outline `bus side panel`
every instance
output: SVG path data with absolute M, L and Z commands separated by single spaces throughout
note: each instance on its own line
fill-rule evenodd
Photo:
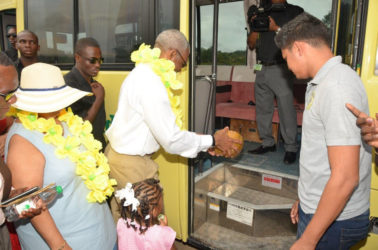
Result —
M 157 161 L 159 165 L 159 177 L 164 188 L 164 195 L 165 211 L 169 221 L 169 225 L 177 232 L 176 237 L 186 242 L 188 235 L 188 177 L 189 179 L 188 170 L 188 160 L 178 156 L 169 155 L 165 153 L 158 156 Z M 189 70 L 186 66 L 178 76 L 178 78 L 184 85 L 184 86 L 181 96 L 181 107 L 184 119 L 184 129 L 188 129 L 189 101 Z M 189 0 L 180 0 L 180 31 L 184 33 L 189 40 L 189 7 L 190 5 Z
M 16 2 L 19 2 L 16 0 L 1 0 L 0 3 L 0 11 L 8 9 L 12 9 L 16 8 Z
M 378 90 L 378 70 L 376 64 L 377 64 L 378 36 L 378 25 L 377 27 L 378 19 L 378 1 L 371 0 L 369 2 L 366 32 L 361 73 L 361 78 L 365 86 L 368 95 L 370 112 L 370 116 L 375 117 L 375 114 L 378 113 L 378 100 L 377 96 Z M 374 217 L 378 217 L 378 168 L 373 162 L 372 169 L 372 175 L 370 207 L 370 215 Z M 357 245 L 355 249 L 377 249 L 378 241 L 378 235 L 371 233 L 366 240 Z
M 370 115 L 374 117 L 377 112 L 378 114 L 378 100 L 377 96 L 378 90 L 378 72 L 375 73 L 375 69 L 377 60 L 376 55 L 377 55 L 378 35 L 378 15 L 375 14 L 378 13 L 378 1 L 369 1 L 368 14 L 366 30 L 366 34 L 364 48 L 362 68 L 361 74 L 361 78 L 365 86 L 368 95 L 369 101 Z M 378 190 L 378 169 L 374 166 L 372 174 L 372 189 Z M 370 212 L 375 216 L 378 217 L 378 209 Z

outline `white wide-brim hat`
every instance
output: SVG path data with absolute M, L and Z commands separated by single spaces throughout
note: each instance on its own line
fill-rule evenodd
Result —
M 92 93 L 79 90 L 66 85 L 61 71 L 58 67 L 44 63 L 35 63 L 24 68 L 21 73 L 20 88 L 16 91 L 17 101 L 11 106 L 26 111 L 38 113 L 48 113 L 58 111 L 69 106 L 73 103 L 85 96 L 92 95 Z

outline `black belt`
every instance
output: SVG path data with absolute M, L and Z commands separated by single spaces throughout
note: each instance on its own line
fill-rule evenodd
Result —
M 282 61 L 280 61 L 276 62 L 278 61 L 275 61 L 271 62 L 262 62 L 260 63 L 264 66 L 269 66 L 283 64 L 285 63 Z

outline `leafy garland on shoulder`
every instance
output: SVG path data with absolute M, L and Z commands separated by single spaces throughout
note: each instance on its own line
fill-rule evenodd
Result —
M 118 184 L 115 179 L 109 179 L 108 175 L 110 170 L 107 159 L 101 151 L 102 145 L 99 141 L 94 139 L 92 132 L 92 126 L 89 121 L 85 121 L 80 117 L 73 114 L 70 108 L 66 111 L 65 109 L 61 110 L 59 115 L 58 120 L 67 123 L 71 136 L 63 137 L 63 129 L 61 125 L 57 124 L 54 118 L 44 119 L 46 118 L 37 118 L 39 114 L 20 110 L 12 107 L 7 115 L 10 116 L 18 117 L 21 122 L 26 129 L 39 131 L 44 134 L 43 141 L 47 144 L 51 144 L 56 147 L 55 154 L 58 158 L 62 159 L 68 157 L 72 162 L 76 164 L 76 174 L 82 178 L 85 184 L 90 191 L 86 197 L 88 202 L 97 202 L 101 203 L 105 201 L 107 197 L 110 197 L 114 191 L 113 186 Z
M 151 49 L 150 45 L 146 45 L 142 43 L 137 51 L 132 52 L 131 56 L 131 60 L 137 65 L 140 63 L 144 63 L 150 65 L 155 74 L 157 74 L 166 88 L 170 102 L 172 110 L 176 117 L 176 123 L 181 130 L 183 126 L 183 115 L 182 110 L 180 107 L 180 94 L 183 88 L 183 84 L 176 79 L 176 73 L 174 70 L 175 66 L 173 62 L 167 59 L 159 58 L 161 52 L 159 48 L 155 48 Z

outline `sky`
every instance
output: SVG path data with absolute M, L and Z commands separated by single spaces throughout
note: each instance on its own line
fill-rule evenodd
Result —
M 219 5 L 219 19 L 218 50 L 225 52 L 229 52 L 237 50 L 246 50 L 246 44 L 247 32 L 245 29 L 246 25 L 245 21 L 243 5 L 243 1 L 238 2 L 224 3 Z M 332 5 L 332 0 L 288 0 L 288 3 L 300 6 L 307 12 L 321 19 L 328 13 Z M 202 35 L 201 47 L 208 48 L 212 46 L 213 20 L 213 6 L 211 5 L 201 7 L 201 37 Z

